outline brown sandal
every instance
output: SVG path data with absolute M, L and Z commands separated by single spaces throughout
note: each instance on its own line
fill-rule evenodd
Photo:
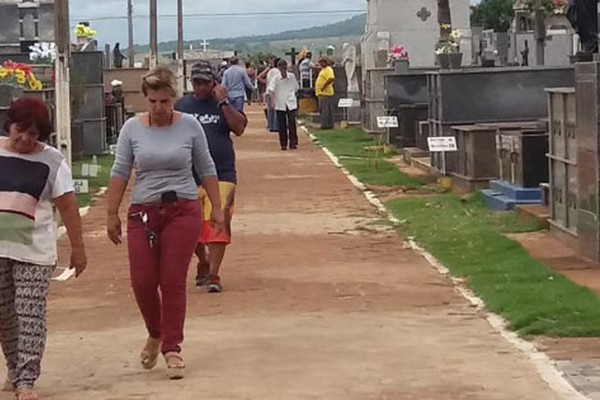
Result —
M 167 366 L 167 374 L 170 380 L 175 380 L 184 378 L 185 372 L 185 364 L 180 354 L 176 352 L 168 352 L 164 355 Z
M 156 366 L 160 352 L 161 339 L 148 338 L 145 346 L 140 354 L 141 363 L 143 368 L 148 370 L 153 368 Z
M 17 400 L 42 400 L 37 393 L 30 388 L 20 388 L 16 390 L 15 395 Z

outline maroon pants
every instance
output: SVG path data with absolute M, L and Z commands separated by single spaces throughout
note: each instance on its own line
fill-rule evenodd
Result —
M 180 200 L 175 203 L 155 205 L 131 205 L 128 214 L 128 241 L 130 268 L 133 291 L 148 331 L 150 337 L 162 340 L 161 352 L 181 351 L 180 345 L 183 341 L 186 309 L 186 283 L 188 269 L 201 229 L 200 201 Z M 156 235 L 156 239 L 151 246 L 148 238 L 150 231 Z M 140 213 L 147 213 L 148 223 L 144 224 Z

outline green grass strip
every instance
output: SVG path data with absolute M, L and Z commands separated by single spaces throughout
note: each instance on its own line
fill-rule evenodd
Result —
M 520 224 L 513 213 L 493 213 L 485 209 L 480 196 L 465 200 L 453 195 L 441 195 L 428 199 L 406 199 L 390 201 L 385 205 L 393 215 L 404 222 L 404 230 L 448 268 L 454 276 L 464 278 L 469 287 L 484 300 L 490 310 L 503 316 L 509 322 L 510 328 L 522 335 L 545 335 L 559 337 L 591 337 L 600 336 L 600 300 L 591 290 L 578 286 L 560 274 L 554 273 L 534 258 L 519 244 L 505 236 L 504 232 L 526 231 L 536 229 L 535 225 Z
M 108 186 L 108 183 L 110 179 L 110 173 L 114 160 L 114 156 L 110 155 L 97 156 L 97 163 L 102 167 L 98 177 L 85 177 L 81 176 L 82 168 L 83 164 L 92 164 L 92 157 L 86 157 L 79 161 L 73 162 L 73 179 L 87 179 L 89 182 L 89 193 L 85 194 L 77 194 L 77 197 L 80 207 L 90 206 L 93 202 L 93 197 L 94 193 L 98 192 L 100 188 Z
M 378 157 L 374 157 L 367 149 L 372 146 L 378 146 L 378 138 L 369 136 L 360 129 L 349 129 L 347 130 L 317 131 L 315 134 L 320 144 L 327 148 L 338 157 L 341 164 L 362 182 L 367 185 L 386 186 L 401 186 L 414 189 L 417 189 L 425 184 L 422 180 L 411 177 L 402 172 L 393 164 L 385 160 L 394 154 L 382 154 Z

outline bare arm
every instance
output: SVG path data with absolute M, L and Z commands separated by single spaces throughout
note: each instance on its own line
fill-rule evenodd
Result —
M 79 212 L 79 208 L 76 197 L 75 192 L 69 192 L 55 199 L 54 202 L 59 212 L 67 232 L 71 246 L 71 254 L 70 267 L 75 269 L 78 278 L 87 266 L 87 261 L 83 237 L 82 221 Z
M 267 82 L 266 77 L 271 68 L 265 68 L 257 77 L 258 82 L 262 84 L 267 84 Z
M 325 89 L 334 83 L 335 79 L 333 78 L 329 78 L 324 84 L 323 89 Z
M 123 199 L 128 182 L 118 177 L 114 177 L 110 179 L 107 197 L 108 197 L 107 218 L 107 232 L 110 240 L 117 245 L 122 243 L 122 235 L 121 222 L 119 216 L 119 209 Z
M 248 121 L 246 116 L 230 105 L 225 105 L 221 107 L 227 123 L 233 133 L 237 136 L 241 136 L 244 132 L 246 128 Z M 214 94 L 218 102 L 220 102 L 227 99 L 227 92 L 225 88 L 221 85 L 217 85 L 214 89 Z
M 218 180 L 216 176 L 206 176 L 202 178 L 202 186 L 206 192 L 210 200 L 213 209 L 217 209 L 221 210 L 222 208 L 221 201 L 220 197 L 219 184 Z
M 119 136 L 115 160 L 111 173 L 111 177 L 108 188 L 107 227 L 107 233 L 110 240 L 117 245 L 122 243 L 122 239 L 121 222 L 118 214 L 130 176 L 133 164 L 133 151 L 129 133 L 126 129 L 128 126 L 126 123 Z

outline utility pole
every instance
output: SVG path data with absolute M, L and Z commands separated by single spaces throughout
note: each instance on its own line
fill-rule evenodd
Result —
M 57 55 L 55 68 L 56 70 L 55 78 L 56 114 L 56 130 L 58 134 L 58 147 L 67 161 L 70 167 L 72 163 L 71 122 L 70 93 L 70 39 L 69 16 L 69 5 L 68 0 L 55 0 L 54 9 L 55 38 Z
M 134 38 L 133 23 L 133 0 L 128 0 L 128 39 L 129 43 L 128 44 L 128 62 L 130 68 L 134 68 L 135 64 Z
M 178 76 L 180 95 L 181 96 L 184 94 L 186 85 L 185 79 L 184 62 L 184 41 L 183 18 L 183 0 L 177 0 L 177 12 L 178 34 L 178 47 L 177 51 L 178 69 Z
M 150 0 L 150 48 L 149 67 L 152 68 L 156 67 L 157 63 L 158 54 L 157 31 L 157 0 Z

